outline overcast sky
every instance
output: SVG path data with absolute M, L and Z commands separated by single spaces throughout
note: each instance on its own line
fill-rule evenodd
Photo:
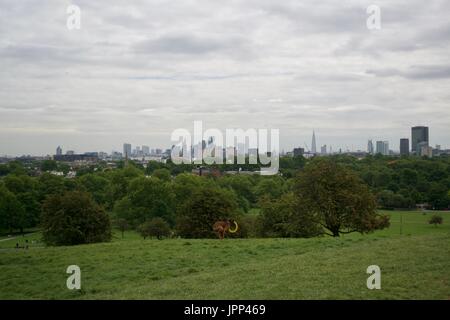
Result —
M 0 155 L 53 154 L 58 145 L 78 152 L 122 150 L 122 142 L 166 148 L 170 146 L 170 133 L 177 128 L 193 129 L 193 120 L 203 120 L 205 128 L 279 128 L 281 148 L 288 150 L 295 146 L 311 145 L 312 129 L 316 131 L 317 145 L 332 145 L 334 149 L 366 149 L 368 138 L 389 140 L 392 149 L 398 149 L 399 138 L 410 137 L 410 126 L 425 125 L 430 127 L 430 143 L 450 147 L 450 0 L 335 1 L 297 0 L 180 0 L 176 1 L 146 0 L 123 1 L 61 0 L 46 1 L 2 0 L 0 4 Z M 381 30 L 368 30 L 366 9 L 371 3 L 381 7 Z M 81 8 L 81 30 L 67 30 L 67 6 L 72 3 Z

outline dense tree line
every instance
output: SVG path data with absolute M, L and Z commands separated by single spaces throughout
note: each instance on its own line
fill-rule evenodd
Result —
M 421 203 L 428 203 L 435 209 L 449 208 L 450 202 L 450 159 L 443 157 L 430 159 L 409 157 L 405 158 L 370 156 L 360 160 L 353 157 L 343 155 L 311 159 L 285 157 L 280 159 L 280 175 L 274 176 L 244 175 L 200 176 L 191 174 L 192 165 L 175 166 L 171 163 L 150 162 L 146 168 L 132 162 L 119 164 L 117 169 L 109 169 L 104 163 L 78 169 L 76 177 L 71 179 L 49 173 L 53 171 L 68 171 L 67 165 L 48 160 L 34 165 L 43 172 L 38 177 L 31 176 L 30 168 L 15 160 L 0 166 L 0 229 L 4 232 L 22 231 L 27 228 L 40 227 L 49 229 L 57 221 L 54 212 L 68 212 L 73 215 L 73 220 L 84 219 L 82 213 L 72 212 L 61 203 L 68 202 L 75 206 L 79 202 L 85 205 L 84 210 L 94 216 L 94 221 L 105 221 L 104 217 L 120 230 L 135 229 L 148 236 L 162 237 L 175 234 L 184 237 L 215 237 L 209 225 L 217 220 L 231 218 L 240 222 L 240 230 L 233 236 L 306 237 L 328 233 L 335 236 L 350 231 L 366 232 L 387 226 L 389 222 L 375 213 L 375 208 L 412 208 Z M 110 223 L 102 229 L 103 234 L 92 235 L 85 231 L 82 236 L 68 233 L 63 237 L 73 239 L 78 243 L 101 241 L 110 238 Z M 239 169 L 238 165 L 214 166 L 219 171 Z M 68 244 L 61 240 L 49 235 L 46 242 L 56 244 Z M 350 205 L 354 207 L 354 212 L 337 210 Z M 253 208 L 260 208 L 260 214 L 254 214 Z

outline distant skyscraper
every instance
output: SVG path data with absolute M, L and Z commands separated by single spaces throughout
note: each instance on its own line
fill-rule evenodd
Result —
M 413 153 L 420 154 L 421 150 L 418 146 L 420 143 L 422 147 L 425 144 L 427 147 L 429 144 L 429 128 L 424 126 L 415 126 L 417 127 L 412 127 L 411 132 L 411 149 Z
M 409 139 L 407 138 L 404 138 L 400 139 L 400 155 L 409 155 Z
M 379 154 L 383 154 L 384 148 L 383 141 L 376 141 L 376 153 Z
M 317 152 L 316 147 L 316 139 L 314 129 L 313 131 L 312 140 L 311 151 L 314 155 Z
M 389 155 L 389 142 L 387 141 L 377 141 L 376 144 L 376 153 L 379 154 L 385 155 Z
M 389 142 L 387 141 L 383 141 L 383 155 L 389 155 L 390 153 L 389 146 Z
M 421 149 L 421 156 L 423 156 L 432 157 L 433 155 L 433 148 L 429 146 L 422 146 Z
M 150 154 L 150 148 L 147 146 L 143 145 L 142 147 L 142 151 L 143 155 L 147 156 L 148 155 Z
M 56 155 L 62 155 L 62 149 L 59 145 L 56 150 Z
M 326 155 L 327 153 L 327 145 L 323 145 L 322 147 L 321 145 L 321 154 Z
M 367 151 L 369 154 L 373 154 L 374 152 L 373 142 L 372 140 L 368 140 L 368 144 Z
M 131 150 L 132 148 L 131 144 L 128 143 L 124 143 L 123 146 L 123 156 L 126 158 L 130 158 L 131 156 Z

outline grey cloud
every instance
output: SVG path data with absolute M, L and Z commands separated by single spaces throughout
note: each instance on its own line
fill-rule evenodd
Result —
M 182 34 L 180 35 L 168 35 L 153 39 L 149 39 L 141 42 L 135 45 L 135 52 L 147 54 L 164 54 L 187 55 L 202 55 L 223 50 L 240 50 L 245 44 L 245 40 L 241 38 L 235 37 L 227 38 L 217 34 L 214 38 L 209 36 L 200 36 L 193 34 Z
M 380 77 L 394 77 L 396 76 L 409 79 L 416 80 L 426 80 L 445 79 L 450 78 L 450 65 L 418 65 L 416 66 L 412 66 L 405 70 L 400 70 L 395 68 L 372 70 L 367 70 L 366 73 Z

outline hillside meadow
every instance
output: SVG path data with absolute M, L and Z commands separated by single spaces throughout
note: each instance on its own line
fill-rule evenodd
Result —
M 427 223 L 432 212 L 394 211 L 384 211 L 391 216 L 391 228 L 366 235 L 350 234 L 339 238 L 323 237 L 304 239 L 283 238 L 265 239 L 188 239 L 144 240 L 133 232 L 127 232 L 122 240 L 120 232 L 115 232 L 113 242 L 67 247 L 45 247 L 38 232 L 12 239 L 0 238 L 0 299 L 450 299 L 450 213 L 441 211 L 445 223 L 436 227 Z M 74 264 L 81 268 L 81 290 L 70 291 L 66 286 L 66 267 Z M 367 266 L 376 264 L 381 267 L 381 290 L 370 290 L 366 288 Z M 29 250 L 14 249 L 16 242 L 21 246 L 26 245 L 28 239 Z

